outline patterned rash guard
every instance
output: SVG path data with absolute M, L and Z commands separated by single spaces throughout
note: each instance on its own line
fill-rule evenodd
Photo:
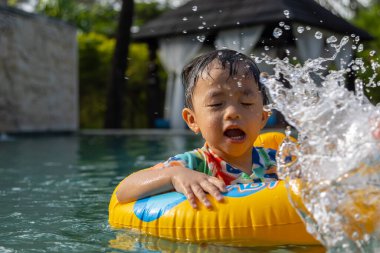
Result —
M 276 150 L 254 147 L 252 149 L 252 174 L 249 175 L 234 167 L 223 160 L 219 157 L 205 144 L 202 148 L 176 155 L 170 158 L 166 162 L 153 166 L 157 168 L 177 166 L 179 165 L 194 170 L 216 177 L 224 181 L 226 185 L 241 183 L 257 183 L 278 180 L 278 177 L 276 173 L 276 163 L 275 158 L 276 154 Z

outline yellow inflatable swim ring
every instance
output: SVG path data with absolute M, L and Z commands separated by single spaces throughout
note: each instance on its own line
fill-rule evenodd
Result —
M 196 242 L 213 242 L 227 245 L 248 246 L 259 246 L 293 244 L 302 245 L 320 244 L 312 236 L 307 233 L 303 222 L 289 202 L 287 192 L 283 181 L 265 183 L 238 184 L 227 186 L 228 192 L 224 194 L 224 201 L 220 203 L 209 197 L 213 207 L 211 211 L 200 204 L 198 209 L 193 209 L 182 193 L 171 192 L 141 199 L 131 203 L 119 204 L 115 194 L 117 187 L 112 195 L 109 207 L 109 224 L 116 228 L 133 228 L 152 235 L 176 240 Z M 284 137 L 279 133 L 268 133 L 259 137 L 255 146 L 271 146 L 266 144 L 269 139 L 273 149 L 278 147 Z

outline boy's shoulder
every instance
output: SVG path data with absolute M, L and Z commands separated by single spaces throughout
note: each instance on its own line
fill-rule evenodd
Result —
M 204 167 L 203 166 L 205 162 L 205 157 L 204 153 L 201 148 L 198 148 L 193 150 L 178 154 L 169 158 L 165 163 L 165 164 L 170 165 L 178 165 L 180 164 L 185 167 L 192 169 L 198 168 L 200 166 Z

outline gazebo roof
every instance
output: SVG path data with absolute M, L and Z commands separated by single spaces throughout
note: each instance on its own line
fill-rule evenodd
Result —
M 134 39 L 140 41 L 145 41 L 162 37 L 179 35 L 185 33 L 210 33 L 231 28 L 241 27 L 264 24 L 274 24 L 283 21 L 291 23 L 295 22 L 306 25 L 317 27 L 337 33 L 347 35 L 354 34 L 358 36 L 363 40 L 368 40 L 373 39 L 371 35 L 365 31 L 356 27 L 345 20 L 335 15 L 321 6 L 313 0 L 211 0 L 207 1 L 203 0 L 191 0 L 182 6 L 164 13 L 159 17 L 142 26 L 139 31 L 133 35 Z M 284 13 L 285 9 L 290 12 L 287 17 Z

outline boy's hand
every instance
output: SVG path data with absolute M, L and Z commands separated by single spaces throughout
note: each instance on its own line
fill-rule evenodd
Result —
M 176 191 L 184 194 L 190 203 L 193 208 L 197 208 L 196 199 L 199 199 L 207 208 L 211 208 L 211 203 L 207 198 L 206 193 L 210 194 L 218 201 L 222 201 L 223 199 L 221 192 L 226 192 L 226 187 L 223 181 L 215 177 L 206 175 L 206 174 L 188 169 L 184 167 L 177 166 L 172 168 L 172 173 L 171 181 L 173 186 Z

